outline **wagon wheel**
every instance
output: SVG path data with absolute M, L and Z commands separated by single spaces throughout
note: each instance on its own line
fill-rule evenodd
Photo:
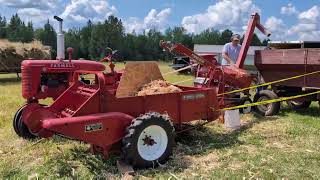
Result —
M 23 109 L 28 105 L 25 105 L 18 109 L 18 110 L 15 115 L 13 119 L 13 126 L 14 130 L 18 136 L 19 136 L 25 139 L 34 139 L 38 137 L 35 134 L 31 133 L 29 129 L 25 124 L 22 119 L 22 113 Z
M 251 104 L 252 102 L 252 100 L 248 97 L 244 97 L 242 98 L 241 99 L 239 105 Z M 251 106 L 242 108 L 239 109 L 240 113 L 247 114 L 251 112 L 252 111 L 252 107 Z
M 137 168 L 142 168 L 155 167 L 161 164 L 166 162 L 172 154 L 173 147 L 175 143 L 175 131 L 173 126 L 168 116 L 157 113 L 147 113 L 133 120 L 131 125 L 127 128 L 126 132 L 126 136 L 122 139 L 123 146 L 122 151 L 122 155 L 125 162 Z
M 273 103 L 262 105 L 255 106 L 254 109 L 258 114 L 265 116 L 270 116 L 278 114 L 278 113 L 280 110 L 280 102 L 277 102 Z M 277 99 L 278 98 L 277 93 L 276 95 L 273 91 L 267 90 L 262 90 L 257 93 L 254 98 L 254 102 L 260 102 L 273 99 Z
M 287 101 L 288 106 L 292 109 L 295 110 L 308 108 L 311 104 L 311 101 L 306 101 L 308 100 L 303 101 L 291 100 L 289 101 Z

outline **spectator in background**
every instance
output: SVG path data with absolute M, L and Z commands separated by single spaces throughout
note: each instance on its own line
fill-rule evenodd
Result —
M 238 34 L 233 34 L 231 38 L 231 42 L 228 43 L 224 45 L 222 52 L 222 58 L 223 56 L 222 63 L 220 64 L 225 65 L 234 65 L 236 63 L 238 56 L 240 52 L 241 47 L 240 42 L 240 35 Z

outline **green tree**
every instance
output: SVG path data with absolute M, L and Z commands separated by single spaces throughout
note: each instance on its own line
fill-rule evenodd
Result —
M 95 59 L 99 59 L 106 55 L 108 52 L 107 53 L 107 48 L 109 47 L 113 49 L 122 49 L 123 40 L 124 36 L 124 28 L 122 23 L 121 20 L 116 17 L 112 16 L 109 16 L 107 20 L 105 20 L 103 24 L 99 22 L 98 24 L 93 26 L 92 28 L 89 46 L 89 53 L 91 58 Z
M 83 27 L 80 31 L 80 52 L 79 57 L 88 59 L 89 57 L 89 48 L 91 36 L 93 25 L 91 21 L 89 20 L 87 23 L 87 25 Z
M 256 34 L 257 33 L 254 33 L 252 39 L 250 43 L 250 46 L 262 46 L 263 45 L 259 38 Z M 241 39 L 241 44 L 242 44 L 244 40 L 244 36 L 245 36 L 244 34 Z
M 22 38 L 22 41 L 25 42 L 31 42 L 34 38 L 34 33 L 33 26 L 32 22 L 28 22 L 27 26 L 26 27 L 23 22 L 23 25 L 21 27 L 21 31 L 19 31 L 23 34 L 21 34 Z
M 220 44 L 221 35 L 219 31 L 215 30 L 212 27 L 211 29 L 207 29 L 203 31 L 199 34 L 194 36 L 193 41 L 196 44 L 211 44 L 216 45 Z
M 71 47 L 73 48 L 73 53 L 72 55 L 73 59 L 77 59 L 82 56 L 80 55 L 82 54 L 80 48 L 79 39 L 81 42 L 80 37 L 80 31 L 77 29 L 68 29 L 70 30 L 66 33 L 65 34 L 65 46 L 66 48 Z M 66 51 L 66 56 L 64 57 L 68 57 L 68 55 Z
M 105 55 L 103 54 L 102 54 L 104 50 L 103 50 L 105 45 L 103 41 L 104 31 L 104 26 L 99 21 L 99 23 L 94 26 L 93 26 L 90 39 L 89 46 L 89 55 L 91 59 L 96 59 L 101 58 Z
M 251 42 L 251 46 L 262 46 L 262 44 L 259 38 L 255 32 L 254 34 Z
M 220 42 L 218 43 L 222 44 L 222 45 L 227 43 L 230 42 L 233 32 L 231 30 L 227 29 L 225 30 L 221 33 Z
M 262 46 L 267 46 L 269 41 L 271 40 L 268 38 L 266 40 L 265 38 L 262 42 Z
M 43 29 L 38 29 L 35 31 L 35 35 L 36 39 L 40 40 L 43 44 L 51 47 L 52 49 L 52 54 L 51 54 L 53 58 L 56 57 L 56 42 L 57 44 L 56 37 L 56 33 L 54 29 L 51 25 L 48 19 L 46 24 L 45 24 Z
M 22 32 L 21 32 L 23 29 L 24 23 L 23 23 L 17 13 L 11 17 L 7 30 L 7 38 L 11 41 L 23 41 Z
M 0 15 L 0 38 L 6 38 L 7 34 L 7 24 L 5 16 L 1 17 Z

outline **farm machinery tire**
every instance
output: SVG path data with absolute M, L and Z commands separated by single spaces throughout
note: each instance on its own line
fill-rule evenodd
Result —
M 175 129 L 168 116 L 153 112 L 151 112 L 140 116 L 133 120 L 130 126 L 127 127 L 126 131 L 126 135 L 122 141 L 123 145 L 122 150 L 122 157 L 125 162 L 131 165 L 136 168 L 144 168 L 155 167 L 166 162 L 172 154 L 173 148 L 175 144 Z
M 254 106 L 254 110 L 259 114 L 265 116 L 270 116 L 278 114 L 280 110 L 280 102 L 274 102 L 276 103 L 272 103 L 263 105 Z M 254 98 L 254 102 L 259 102 L 267 100 L 276 99 L 278 98 L 277 94 L 270 90 L 261 90 L 256 94 Z
M 21 137 L 29 140 L 37 138 L 37 136 L 31 133 L 27 126 L 25 124 L 22 119 L 22 112 L 26 105 L 25 105 L 18 109 L 18 110 L 15 115 L 13 119 L 13 127 L 16 134 Z
M 294 110 L 303 109 L 307 108 L 311 105 L 311 101 L 305 101 L 301 102 L 293 100 L 289 101 L 287 101 L 287 103 L 289 107 L 290 108 Z
M 242 97 L 240 100 L 239 106 L 240 105 L 251 104 L 252 102 L 252 100 L 248 97 Z M 245 114 L 247 114 L 251 112 L 252 111 L 252 107 L 250 105 L 249 107 L 241 108 L 239 109 L 240 113 Z

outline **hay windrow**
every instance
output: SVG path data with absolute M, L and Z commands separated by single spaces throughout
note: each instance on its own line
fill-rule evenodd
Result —
M 50 47 L 49 47 L 42 45 L 40 41 L 34 41 L 29 43 L 11 42 L 7 40 L 0 40 L 0 72 L 20 72 L 20 66 L 22 61 L 26 59 L 51 59 L 51 56 Z
M 173 93 L 178 92 L 179 92 L 183 91 L 179 88 L 163 80 L 156 80 L 144 85 L 136 94 L 136 96 L 141 96 L 157 94 Z

